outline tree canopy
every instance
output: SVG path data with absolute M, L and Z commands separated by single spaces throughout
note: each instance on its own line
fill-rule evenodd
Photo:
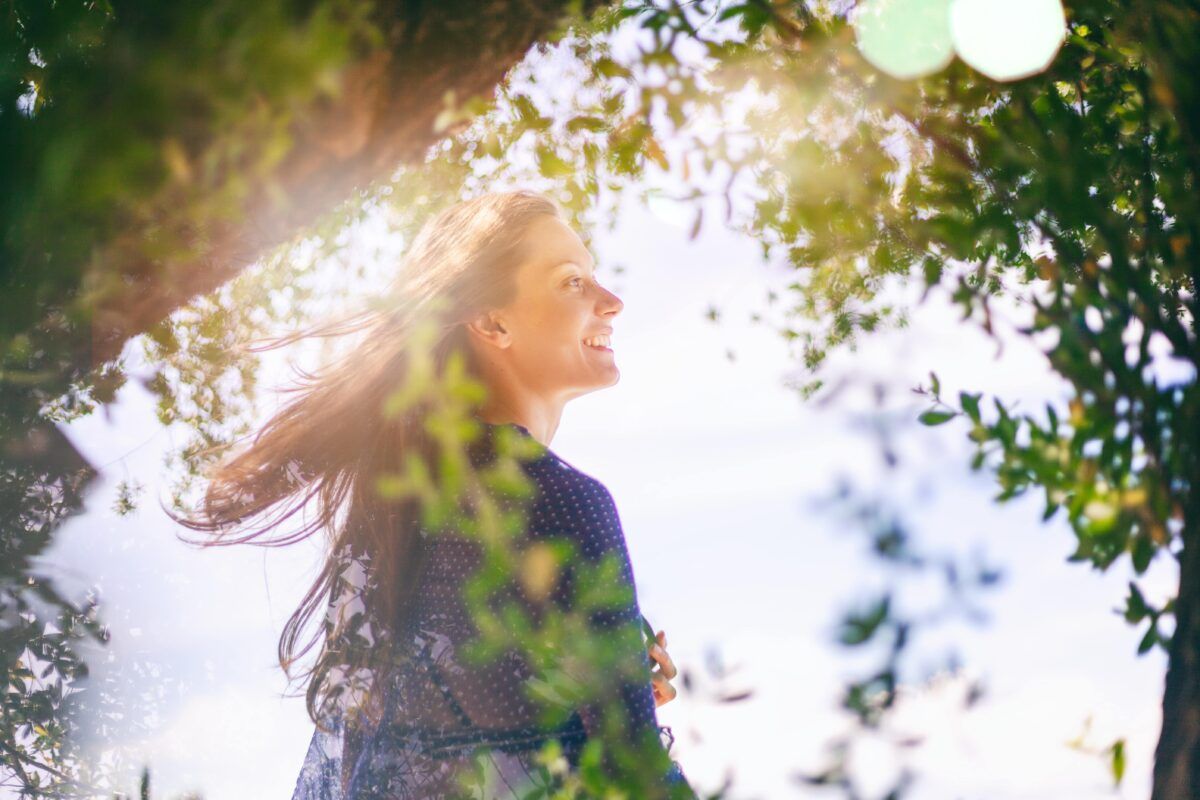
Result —
M 875 3 L 637 2 L 606 7 L 555 40 L 561 61 L 528 44 L 549 34 L 556 20 L 503 5 L 389 9 L 340 2 L 172 7 L 21 6 L 7 37 L 8 90 L 0 117 L 7 148 L 1 324 L 5 526 L 4 595 L 23 605 L 30 586 L 68 612 L 60 633 L 47 634 L 37 614 L 4 631 L 10 698 L 2 736 L 11 769 L 55 755 L 53 730 L 31 747 L 12 735 L 22 720 L 45 727 L 56 719 L 56 697 L 27 691 L 24 645 L 74 675 L 70 635 L 96 614 L 54 595 L 50 579 L 29 575 L 29 557 L 44 547 L 79 486 L 80 464 L 55 443 L 54 424 L 109 402 L 125 377 L 116 344 L 141 330 L 163 421 L 187 423 L 196 437 L 178 456 L 183 483 L 201 467 L 200 450 L 234 436 L 254 388 L 254 359 L 234 346 L 272 327 L 311 319 L 303 265 L 342 246 L 336 233 L 368 203 L 390 207 L 398 234 L 412 233 L 432 211 L 466 194 L 512 183 L 537 184 L 558 196 L 581 224 L 598 222 L 602 189 L 617 192 L 658 170 L 691 185 L 697 233 L 708 195 L 725 199 L 724 223 L 761 242 L 763 261 L 783 261 L 796 271 L 788 296 L 765 299 L 808 379 L 796 387 L 803 399 L 819 395 L 826 355 L 877 329 L 904 324 L 906 312 L 877 298 L 894 281 L 950 290 L 967 323 L 991 331 L 989 301 L 1003 294 L 1034 309 L 1030 335 L 1074 392 L 1066 407 L 1016 416 L 1002 399 L 969 392 L 943 399 L 934 377 L 925 424 L 959 423 L 979 448 L 969 467 L 995 475 L 998 503 L 1033 490 L 1045 497 L 1045 520 L 1061 513 L 1078 539 L 1073 559 L 1102 571 L 1126 556 L 1140 575 L 1156 557 L 1179 560 L 1179 595 L 1155 608 L 1131 582 L 1125 619 L 1146 629 L 1138 652 L 1161 646 L 1170 654 L 1153 797 L 1200 796 L 1200 715 L 1200 542 L 1197 281 L 1200 276 L 1200 103 L 1200 12 L 1189 2 L 1068 1 L 1062 47 L 1043 71 L 1000 82 L 955 58 L 920 76 L 893 77 L 874 64 L 855 27 Z M 412 18 L 499 43 L 489 55 L 414 35 Z M 895 675 L 857 687 L 846 704 L 869 721 L 889 705 Z M 899 633 L 883 603 L 861 615 L 846 644 Z M 1165 359 L 1190 366 L 1190 379 L 1164 384 L 1153 367 Z M 640 46 L 618 54 L 610 36 L 634 29 Z M 407 96 L 398 63 L 428 82 Z M 495 95 L 456 106 L 499 82 Z M 321 215 L 357 190 L 338 215 Z M 441 59 L 471 57 L 465 71 Z

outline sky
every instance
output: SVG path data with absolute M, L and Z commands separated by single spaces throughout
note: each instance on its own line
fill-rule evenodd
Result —
M 868 558 L 863 527 L 811 504 L 844 477 L 867 494 L 884 496 L 902 517 L 921 552 L 983 555 L 1005 578 L 978 598 L 986 623 L 952 622 L 916 637 L 911 668 L 931 681 L 903 693 L 894 729 L 922 739 L 898 761 L 892 748 L 865 738 L 851 753 L 862 797 L 880 797 L 903 763 L 919 775 L 910 796 L 930 800 L 1148 797 L 1163 685 L 1165 654 L 1135 655 L 1141 633 L 1118 615 L 1132 571 L 1124 558 L 1103 573 L 1067 561 L 1074 539 L 1061 514 L 1044 524 L 1036 495 L 997 506 L 995 481 L 968 468 L 972 448 L 959 421 L 931 428 L 911 422 L 930 404 L 907 390 L 937 372 L 946 398 L 968 389 L 1032 412 L 1066 396 L 1034 345 L 1011 332 L 1020 310 L 998 307 L 1003 353 L 937 291 L 919 306 L 913 287 L 894 287 L 912 310 L 909 327 L 865 336 L 855 350 L 834 353 L 823 374 L 859 378 L 823 408 L 785 385 L 797 367 L 780 335 L 748 319 L 791 280 L 787 268 L 762 263 L 757 243 L 712 224 L 689 242 L 690 215 L 661 200 L 650 208 L 624 207 L 616 229 L 594 231 L 600 279 L 625 301 L 612 338 L 620 381 L 570 403 L 550 447 L 556 454 L 604 483 L 614 496 L 627 539 L 643 613 L 668 637 L 668 650 L 694 686 L 657 711 L 677 736 L 672 753 L 697 789 L 713 791 L 729 776 L 733 798 L 833 797 L 794 782 L 792 774 L 824 765 L 825 748 L 850 722 L 838 709 L 839 688 L 873 662 L 833 644 L 841 611 L 873 597 L 887 576 Z M 98 660 L 94 674 L 128 681 L 145 693 L 147 714 L 131 714 L 130 752 L 150 764 L 155 798 L 194 789 L 210 800 L 290 797 L 312 730 L 302 697 L 282 698 L 286 683 L 275 657 L 279 632 L 319 567 L 316 541 L 281 549 L 239 547 L 202 550 L 181 542 L 156 501 L 167 496 L 162 458 L 179 433 L 158 426 L 151 395 L 134 379 L 109 409 L 68 425 L 66 433 L 92 463 L 105 466 L 80 515 L 64 525 L 42 563 L 70 589 L 98 585 L 112 633 L 111 661 Z M 1129 762 L 1123 785 L 1115 791 L 1102 758 L 1067 746 L 1087 726 L 1092 749 L 1125 737 Z M 895 434 L 901 469 L 886 470 L 869 426 L 879 413 L 906 423 Z M 136 513 L 120 518 L 112 510 L 117 482 L 131 476 L 147 487 Z M 1162 557 L 1141 581 L 1150 602 L 1162 602 L 1178 577 Z M 923 609 L 940 596 L 936 577 L 903 585 L 905 608 Z M 383 230 L 377 219 L 359 230 L 360 246 L 386 260 L 395 251 L 370 240 Z M 960 700 L 973 680 L 982 680 L 986 693 L 969 711 Z M 878 410 L 867 387 L 873 379 L 893 387 Z M 750 699 L 725 704 L 716 698 L 744 690 Z M 719 325 L 705 318 L 711 305 L 721 310 Z M 962 667 L 946 669 L 949 652 L 956 651 Z

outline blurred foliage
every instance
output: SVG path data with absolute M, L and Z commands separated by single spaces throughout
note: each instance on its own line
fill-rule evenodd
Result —
M 1076 738 L 1067 743 L 1072 749 L 1098 757 L 1105 763 L 1113 780 L 1114 788 L 1119 787 L 1124 777 L 1126 762 L 1126 739 L 1122 737 L 1103 747 L 1097 747 L 1090 745 L 1085 741 L 1090 731 L 1092 718 L 1090 714 L 1085 720 L 1083 730 Z
M 836 627 L 836 640 L 844 649 L 873 658 L 863 677 L 847 680 L 840 708 L 852 718 L 850 728 L 826 744 L 826 763 L 817 770 L 793 774 L 797 784 L 840 791 L 849 800 L 871 797 L 901 798 L 908 795 L 919 782 L 918 772 L 904 761 L 904 755 L 925 742 L 926 734 L 894 718 L 901 707 L 946 693 L 961 693 L 963 710 L 970 710 L 987 693 L 983 681 L 965 675 L 957 651 L 946 652 L 943 664 L 919 674 L 915 664 L 918 640 L 961 619 L 972 624 L 984 624 L 988 618 L 975 596 L 999 584 L 1004 574 L 976 552 L 969 560 L 950 553 L 935 556 L 916 549 L 912 528 L 892 506 L 917 506 L 912 500 L 869 496 L 855 487 L 850 477 L 838 476 L 833 492 L 813 500 L 809 508 L 816 513 L 835 513 L 841 522 L 835 530 L 854 530 L 867 538 L 869 558 L 887 575 L 886 586 L 869 592 L 842 614 Z M 896 487 L 902 483 L 902 465 L 891 444 L 894 424 L 880 412 L 872 427 L 886 471 L 880 486 Z M 864 741 L 882 741 L 898 755 L 895 781 L 885 789 L 863 787 L 876 784 L 892 770 L 876 760 L 868 775 L 854 755 Z M 939 601 L 931 604 L 905 590 L 930 574 L 939 582 Z M 876 383 L 874 397 L 880 407 L 886 397 L 886 387 Z M 911 422 L 901 418 L 900 427 Z M 921 655 L 928 658 L 929 647 Z
M 1200 267 L 1198 19 L 1188 3 L 1068 2 L 1069 34 L 1047 71 L 1012 83 L 989 81 L 958 61 L 924 79 L 901 82 L 877 71 L 857 52 L 849 19 L 855 2 L 638 2 L 611 6 L 554 46 L 533 49 L 487 103 L 471 102 L 442 115 L 449 135 L 420 165 L 410 165 L 215 292 L 188 305 L 141 339 L 148 374 L 141 379 L 159 397 L 162 422 L 190 430 L 192 439 L 174 456 L 179 503 L 202 464 L 200 448 L 244 434 L 254 420 L 256 361 L 238 345 L 275 327 L 295 327 L 340 301 L 353 303 L 367 276 L 344 262 L 346 226 L 370 208 L 386 208 L 392 232 L 408 241 L 428 215 L 463 196 L 515 184 L 541 188 L 560 200 L 583 235 L 607 214 L 611 225 L 620 196 L 637 186 L 645 203 L 665 199 L 693 210 L 692 238 L 715 218 L 760 242 L 764 262 L 782 261 L 796 270 L 787 296 L 766 299 L 801 368 L 795 386 L 806 400 L 824 387 L 819 370 L 835 348 L 854 348 L 858 334 L 905 323 L 908 311 L 887 299 L 886 288 L 911 282 L 949 292 L 967 320 L 994 334 L 990 299 L 1003 294 L 1031 310 L 1032 324 L 1024 330 L 1071 390 L 1063 405 L 1047 404 L 1044 417 L 1014 415 L 1005 401 L 964 390 L 947 404 L 934 377 L 925 425 L 964 421 L 978 449 L 970 466 L 994 472 L 1003 502 L 1033 489 L 1044 495 L 1046 520 L 1062 509 L 1078 543 L 1072 558 L 1104 571 L 1125 554 L 1139 576 L 1161 551 L 1184 562 L 1181 599 L 1152 606 L 1132 581 L 1124 618 L 1146 628 L 1138 652 L 1170 647 L 1172 671 L 1194 661 L 1195 638 L 1172 637 L 1171 623 L 1196 624 L 1200 503 L 1192 487 L 1198 473 L 1196 285 Z M 112 399 L 127 377 L 120 362 L 83 375 L 39 358 L 39 343 L 19 334 L 5 339 L 0 387 L 5 440 L 87 413 Z M 25 58 L 35 43 L 44 55 L 67 46 L 110 59 L 123 56 L 97 44 L 105 16 L 89 4 L 72 25 L 31 27 L 9 52 L 36 115 L 40 95 L 68 97 L 87 59 Z M 99 116 L 96 130 L 81 131 L 80 158 L 101 146 L 115 176 L 129 175 L 129 200 L 68 217 L 54 229 L 66 254 L 83 247 L 94 216 L 136 213 L 139 186 L 168 177 L 138 140 L 109 141 Z M 73 473 L 59 466 L 5 475 L 4 495 L 39 516 L 38 527 L 5 528 L 5 546 L 40 552 L 68 504 Z M 305 34 L 314 59 L 281 79 L 281 97 L 319 92 L 322 72 L 350 43 L 349 6 L 329 5 Z M 135 108 L 153 126 L 187 118 L 186 93 L 164 99 L 183 78 L 163 47 L 160 91 Z M 231 88 L 229 156 L 239 141 L 269 144 L 271 124 L 247 110 L 255 95 Z M 284 7 L 270 4 L 228 15 L 268 41 L 262 56 L 289 65 L 272 25 Z M 900 632 L 882 599 L 846 627 L 846 645 Z M 57 709 L 34 694 L 8 694 L 8 720 L 52 721 Z M 70 188 L 63 180 L 8 194 L 8 202 L 52 207 Z M 42 641 L 34 621 L 4 630 L 9 686 L 21 644 Z M 51 756 L 11 735 L 16 726 L 5 721 L 6 765 Z M 30 568 L 20 558 L 5 560 L 4 595 L 19 596 Z M 1186 732 L 1158 760 L 1166 770 L 1195 743 Z M 14 402 L 13 386 L 35 387 L 36 413 Z M 21 301 L 17 322 L 55 296 L 50 292 Z M 321 264 L 346 271 L 345 281 L 321 281 Z M 635 47 L 617 48 L 613 42 L 631 32 Z M 225 54 L 184 54 L 205 64 Z M 20 256 L 31 238 L 6 243 Z M 863 702 L 882 686 L 878 681 L 858 694 Z M 1184 378 L 1161 378 L 1172 365 Z
M 127 377 L 119 361 L 91 369 L 80 335 L 96 297 L 127 284 L 142 259 L 187 261 L 186 237 L 228 214 L 287 148 L 289 121 L 297 105 L 337 90 L 335 70 L 369 31 L 361 16 L 365 3 L 152 4 L 73 2 L 8 4 L 0 38 L 0 135 L 5 158 L 0 161 L 0 227 L 0 515 L 0 612 L 0 646 L 5 686 L 0 744 L 5 784 L 28 796 L 54 796 L 70 791 L 87 766 L 77 763 L 78 721 L 98 712 L 104 701 L 83 705 L 71 687 L 87 675 L 80 639 L 109 640 L 92 597 L 78 604 L 55 591 L 53 577 L 34 565 L 61 519 L 79 508 L 81 489 L 94 472 L 54 427 L 112 401 Z M 106 264 L 92 264 L 102 243 L 121 242 Z M 133 492 L 121 506 L 132 509 Z
M 89 410 L 94 403 L 109 402 L 122 383 L 120 370 L 109 364 L 90 371 L 84 330 L 100 331 L 103 321 L 91 319 L 102 301 L 134 284 L 152 292 L 144 262 L 188 263 L 215 221 L 242 214 L 241 204 L 289 148 L 288 124 L 299 107 L 341 90 L 337 70 L 378 35 L 364 17 L 366 2 L 298 3 L 276 0 L 247 7 L 238 3 L 156 4 L 72 2 L 12 4 L 4 22 L 0 136 L 5 152 L 0 179 L 6 190 L 0 211 L 0 393 L 6 413 L 0 424 L 0 443 L 15 442 L 45 404 L 56 404 L 55 422 Z

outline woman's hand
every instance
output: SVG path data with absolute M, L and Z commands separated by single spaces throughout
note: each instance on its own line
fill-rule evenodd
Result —
M 656 706 L 660 706 L 676 697 L 677 691 L 669 681 L 678 675 L 673 661 L 665 650 L 666 642 L 665 631 L 659 631 L 656 636 L 657 643 L 649 644 L 649 651 L 652 658 L 658 662 L 658 669 L 651 668 L 652 685 Z

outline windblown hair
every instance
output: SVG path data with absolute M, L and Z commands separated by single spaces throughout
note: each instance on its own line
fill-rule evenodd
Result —
M 328 702 L 350 686 L 356 670 L 365 667 L 375 675 L 381 650 L 371 630 L 364 634 L 367 647 L 350 647 L 351 625 L 363 610 L 385 625 L 400 623 L 419 564 L 419 514 L 412 502 L 382 498 L 375 487 L 381 474 L 400 472 L 414 453 L 436 475 L 435 446 L 424 426 L 424 416 L 433 409 L 419 403 L 390 418 L 383 414 L 384 402 L 396 389 L 412 358 L 429 357 L 439 375 L 456 349 L 462 352 L 468 373 L 476 373 L 463 323 L 486 310 L 508 304 L 516 294 L 515 270 L 528 253 L 527 229 L 539 216 L 563 216 L 555 202 L 530 190 L 487 193 L 446 208 L 429 220 L 412 242 L 388 293 L 389 303 L 276 339 L 262 349 L 274 349 L 308 337 L 329 337 L 366 332 L 359 345 L 284 391 L 299 393 L 252 437 L 249 446 L 218 462 L 206 476 L 208 484 L 194 516 L 171 515 L 183 526 L 212 536 L 192 543 L 208 546 L 251 543 L 263 546 L 285 546 L 322 531 L 330 538 L 323 569 L 285 625 L 278 646 L 279 662 L 290 681 L 307 677 L 307 710 L 319 727 Z M 316 501 L 315 519 L 294 532 L 280 536 L 277 529 L 311 501 Z M 299 650 L 302 630 L 325 602 L 331 604 L 322 628 Z M 293 677 L 293 665 L 318 643 L 321 647 L 313 666 Z M 417 341 L 413 330 L 423 321 L 432 321 L 433 342 Z M 336 600 L 350 593 L 361 593 L 361 606 L 344 605 L 335 615 Z M 370 579 L 363 581 L 363 563 L 369 566 Z

